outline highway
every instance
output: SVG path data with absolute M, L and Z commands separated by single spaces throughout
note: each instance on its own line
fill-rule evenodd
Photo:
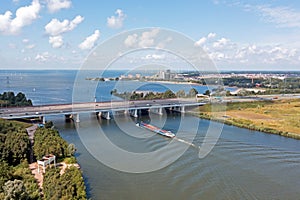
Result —
M 49 105 L 37 106 L 24 107 L 2 108 L 0 110 L 0 118 L 8 119 L 36 117 L 42 116 L 53 115 L 62 115 L 84 113 L 111 111 L 131 110 L 138 109 L 147 109 L 171 107 L 193 106 L 202 105 L 206 103 L 199 103 L 185 99 L 181 100 L 177 99 L 160 99 L 158 100 L 149 100 L 127 101 L 121 101 L 99 102 L 76 103 L 70 104 Z

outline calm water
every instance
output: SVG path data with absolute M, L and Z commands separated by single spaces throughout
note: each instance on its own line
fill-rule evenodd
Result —
M 210 154 L 203 159 L 198 159 L 198 149 L 191 146 L 180 158 L 170 165 L 157 171 L 146 173 L 137 174 L 121 172 L 110 168 L 95 159 L 87 150 L 81 141 L 74 123 L 65 123 L 63 116 L 48 118 L 54 121 L 61 134 L 67 141 L 76 145 L 77 149 L 76 156 L 82 168 L 88 189 L 89 196 L 93 199 L 299 199 L 300 195 L 299 187 L 300 183 L 300 141 L 282 137 L 275 135 L 271 135 L 225 125 L 218 143 Z M 11 90 L 24 92 L 37 104 L 72 102 L 72 87 L 76 72 L 68 72 L 64 71 L 36 72 L 29 71 L 5 72 L 1 71 L 0 76 L 2 91 Z M 81 116 L 80 128 L 85 129 L 92 143 L 104 136 L 98 134 L 99 125 L 111 141 L 121 148 L 134 152 L 153 152 L 168 144 L 169 140 L 134 126 L 134 119 L 120 115 L 116 116 L 114 120 L 107 121 L 102 119 L 98 120 L 94 115 Z M 199 129 L 193 142 L 194 146 L 200 146 L 210 122 L 206 120 L 199 120 L 193 116 L 172 113 L 162 116 L 155 115 L 143 116 L 140 120 L 147 121 L 151 120 L 151 123 L 158 124 L 165 120 L 164 128 L 176 132 L 178 131 L 178 125 L 184 121 L 185 125 L 181 130 L 187 138 L 192 133 L 189 128 L 199 123 Z M 105 83 L 104 87 L 97 89 L 96 95 L 97 99 L 108 99 L 110 90 L 114 87 L 112 83 Z M 100 152 L 109 155 L 111 151 L 100 144 L 93 147 Z M 156 87 L 156 90 L 164 90 L 161 85 L 150 85 L 145 89 Z M 163 153 L 156 156 L 161 160 L 168 159 Z M 119 127 L 129 130 L 131 134 L 125 134 Z M 183 86 L 168 86 L 178 90 Z M 131 135 L 140 135 L 145 137 L 136 138 Z M 123 161 L 116 160 L 121 166 Z M 201 92 L 207 90 L 203 87 Z M 8 82 L 6 76 L 10 77 Z

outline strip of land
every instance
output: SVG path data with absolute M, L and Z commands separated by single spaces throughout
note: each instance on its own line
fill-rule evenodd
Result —
M 202 118 L 223 122 L 227 124 L 249 129 L 254 130 L 275 134 L 297 139 L 300 139 L 300 98 L 296 99 L 273 100 L 267 101 L 243 102 L 230 102 L 225 105 L 220 103 L 221 104 L 208 104 L 199 108 L 199 116 Z

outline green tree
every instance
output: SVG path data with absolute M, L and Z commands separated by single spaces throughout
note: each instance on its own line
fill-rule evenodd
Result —
M 209 96 L 210 96 L 211 93 L 210 90 L 206 90 L 203 94 Z
M 47 122 L 45 124 L 45 128 L 52 128 L 54 125 L 52 121 Z
M 36 200 L 40 198 L 40 194 L 38 185 L 30 169 L 29 170 L 29 165 L 27 161 L 26 160 L 24 161 L 13 169 L 13 177 L 16 179 L 22 180 L 27 193 L 28 193 L 29 199 L 34 200 Z
M 182 98 L 186 96 L 185 91 L 183 90 L 179 90 L 176 94 L 176 95 L 178 98 Z
M 6 181 L 10 180 L 12 177 L 11 168 L 6 162 L 2 161 L 1 163 L 0 161 L 0 193 L 3 192 L 3 187 Z
M 25 130 L 20 130 L 17 132 L 9 132 L 6 134 L 5 145 L 5 149 L 4 153 L 6 157 L 10 164 L 18 164 L 24 159 L 28 158 L 30 145 L 29 139 L 27 134 Z
M 167 90 L 163 93 L 162 98 L 165 99 L 172 98 L 176 98 L 176 96 L 171 90 Z
M 44 177 L 44 181 L 43 185 L 44 191 L 44 195 L 45 199 L 63 199 L 70 200 L 68 199 L 77 200 L 86 199 L 86 194 L 84 182 L 80 170 L 75 167 L 70 167 L 66 169 L 64 174 L 60 176 L 59 170 L 52 168 L 48 169 Z
M 5 196 L 5 200 L 25 200 L 29 199 L 29 197 L 24 186 L 24 185 L 23 181 L 15 179 L 16 180 L 10 181 L 12 180 L 7 181 L 3 187 Z
M 199 93 L 198 92 L 195 88 L 191 88 L 188 94 L 189 97 L 197 97 L 195 96 Z
M 76 148 L 74 144 L 72 142 L 70 145 L 69 143 L 67 150 L 68 148 L 68 156 L 73 156 L 75 154 Z
M 67 154 L 67 142 L 60 137 L 59 133 L 55 130 L 43 128 L 40 128 L 36 130 L 35 135 L 35 140 L 33 148 L 34 152 L 34 156 L 35 155 L 37 159 L 41 159 L 44 155 L 53 154 L 57 156 L 59 159 L 59 157 L 64 158 Z

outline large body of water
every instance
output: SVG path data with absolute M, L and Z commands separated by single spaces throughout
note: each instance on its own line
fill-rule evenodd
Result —
M 121 115 L 115 116 L 115 119 L 109 121 L 97 118 L 91 115 L 81 116 L 81 121 L 78 126 L 72 122 L 66 123 L 63 116 L 59 116 L 48 118 L 54 121 L 56 127 L 67 141 L 76 145 L 77 151 L 76 156 L 82 168 L 86 183 L 89 196 L 93 199 L 299 199 L 300 195 L 300 141 L 279 136 L 224 125 L 222 133 L 214 149 L 204 159 L 199 159 L 197 146 L 201 146 L 204 137 L 209 125 L 213 126 L 217 124 L 188 115 L 181 115 L 177 113 L 170 113 L 163 116 L 156 115 L 144 116 L 137 120 L 150 121 L 155 124 L 165 121 L 164 128 L 175 132 L 178 131 L 178 125 L 184 121 L 185 126 L 180 129 L 186 137 L 195 133 L 190 130 L 196 123 L 200 126 L 193 142 L 194 146 L 190 146 L 180 158 L 171 164 L 159 170 L 146 173 L 126 173 L 108 167 L 99 161 L 89 152 L 85 142 L 92 142 L 94 150 L 110 156 L 111 150 L 105 146 L 95 144 L 96 138 L 100 141 L 104 136 L 97 133 L 100 126 L 107 138 L 122 149 L 134 152 L 154 152 L 168 144 L 169 140 L 134 126 L 135 119 Z M 70 103 L 72 99 L 72 90 L 76 71 L 0 71 L 1 92 L 9 90 L 17 92 L 22 91 L 37 105 L 41 104 Z M 114 87 L 112 82 L 104 82 L 97 90 L 95 95 L 97 99 L 108 100 L 110 90 Z M 189 87 L 178 85 L 168 85 L 150 84 L 142 87 L 143 90 L 154 89 L 160 92 L 164 87 L 168 87 L 175 91 Z M 79 125 L 86 133 L 90 141 L 81 142 L 82 135 L 75 130 Z M 158 159 L 162 160 L 167 159 L 164 154 L 157 154 Z M 202 86 L 197 86 L 198 91 L 202 92 L 208 89 Z M 126 134 L 119 126 L 129 130 L 131 134 Z M 114 160 L 122 166 L 124 161 Z M 132 135 L 139 135 L 146 136 L 136 138 Z

